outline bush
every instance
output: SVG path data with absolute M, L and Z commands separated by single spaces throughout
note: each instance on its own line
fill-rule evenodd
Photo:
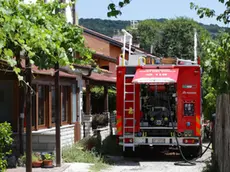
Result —
M 213 158 L 215 157 L 212 157 L 212 160 L 211 160 L 207 162 L 206 161 L 206 165 L 202 171 L 203 172 L 219 172 L 218 164 L 217 163 Z
M 100 128 L 98 127 L 103 127 L 108 126 L 108 116 L 104 114 L 95 114 L 93 115 L 92 124 L 92 128 L 95 129 Z
M 11 152 L 11 146 L 13 141 L 12 136 L 12 132 L 11 125 L 9 123 L 5 122 L 6 123 L 0 123 L 0 171 L 5 171 L 7 166 L 7 163 L 6 156 L 10 154 Z
M 64 162 L 70 163 L 77 162 L 89 163 L 93 163 L 94 165 L 90 167 L 90 170 L 95 171 L 99 171 L 103 169 L 108 167 L 108 166 L 105 161 L 104 158 L 93 149 L 90 150 L 92 151 L 87 150 L 86 151 L 82 145 L 82 144 L 86 144 L 89 140 L 90 143 L 92 140 L 88 139 L 86 139 L 80 143 L 78 143 L 68 147 L 65 147 L 62 152 L 62 155 Z

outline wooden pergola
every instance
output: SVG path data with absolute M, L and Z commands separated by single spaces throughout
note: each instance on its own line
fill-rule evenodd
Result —
M 97 86 L 103 86 L 104 88 L 104 113 L 108 113 L 109 111 L 109 105 L 108 98 L 109 100 L 108 93 L 108 87 L 111 86 L 115 86 L 116 82 L 116 77 L 111 73 L 106 73 L 108 74 L 102 73 L 98 73 L 92 72 L 90 76 L 83 76 L 83 77 L 85 81 L 86 93 L 86 110 L 85 114 L 87 115 L 91 115 L 91 93 L 90 89 L 92 85 Z

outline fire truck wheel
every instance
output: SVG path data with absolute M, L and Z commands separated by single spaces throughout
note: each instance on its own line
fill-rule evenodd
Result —
M 126 148 L 125 152 L 124 150 L 123 152 L 123 156 L 126 157 L 134 157 L 135 152 L 131 149 L 133 148 Z
M 184 156 L 188 159 L 191 159 L 200 157 L 200 156 L 202 152 L 202 147 L 200 146 L 196 147 L 181 147 L 182 152 Z

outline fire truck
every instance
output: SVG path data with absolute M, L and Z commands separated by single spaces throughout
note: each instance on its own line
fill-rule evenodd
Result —
M 199 62 L 199 58 L 193 61 L 189 60 L 183 60 L 178 58 L 174 58 L 174 63 L 163 64 L 155 58 L 150 63 L 146 63 L 146 57 L 138 57 L 130 52 L 131 48 L 129 43 L 129 48 L 126 48 L 126 40 L 124 40 L 123 54 L 117 67 L 117 79 L 116 88 L 117 90 L 116 121 L 117 119 L 116 128 L 119 145 L 121 145 L 124 153 L 131 150 L 131 151 L 135 152 L 138 147 L 144 146 L 168 149 L 179 145 L 183 153 L 194 157 L 198 157 L 202 151 L 201 128 L 201 118 L 202 114 L 201 105 L 201 70 Z M 125 52 L 128 51 L 129 58 L 125 58 Z M 131 37 L 128 32 L 124 33 Z

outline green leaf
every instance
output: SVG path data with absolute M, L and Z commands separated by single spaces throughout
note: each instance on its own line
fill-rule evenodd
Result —
M 108 10 L 115 10 L 115 4 L 114 3 L 110 3 L 108 7 Z
M 129 4 L 130 2 L 130 0 L 124 0 L 125 5 L 126 4 Z
M 22 81 L 23 80 L 23 76 L 17 75 L 19 76 L 17 76 L 19 81 Z
M 124 6 L 124 2 L 119 2 L 119 6 L 122 8 Z
M 4 49 L 4 54 L 9 57 L 13 57 L 13 51 L 10 49 Z
M 21 71 L 21 69 L 17 67 L 14 67 L 13 70 L 16 74 L 19 74 Z

